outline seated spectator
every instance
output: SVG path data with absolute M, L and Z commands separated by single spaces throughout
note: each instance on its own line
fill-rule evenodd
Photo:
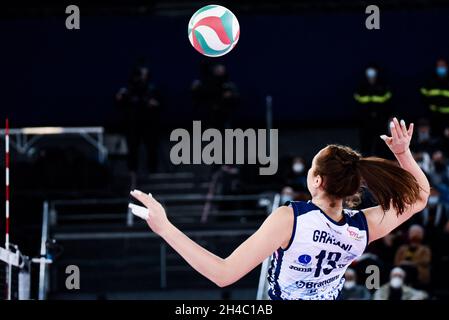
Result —
M 417 124 L 416 135 L 412 141 L 412 145 L 413 145 L 411 149 L 417 152 L 426 152 L 430 154 L 434 152 L 437 148 L 438 144 L 438 139 L 432 137 L 431 133 L 431 129 L 430 122 L 426 119 L 420 119 Z
M 422 243 L 424 236 L 424 228 L 416 224 L 411 226 L 408 231 L 408 243 L 401 246 L 396 253 L 395 260 L 395 265 L 400 267 L 410 273 L 410 278 L 408 282 L 421 287 L 429 284 L 430 280 L 430 272 L 431 252 L 430 248 Z
M 429 175 L 431 182 L 440 193 L 440 201 L 444 203 L 447 206 L 449 203 L 449 166 L 447 158 L 444 155 L 442 151 L 438 150 L 432 154 L 433 167 Z
M 199 118 L 203 121 L 203 127 L 214 128 L 221 130 L 234 127 L 232 125 L 233 115 L 237 109 L 240 97 L 238 91 L 237 86 L 229 79 L 229 75 L 226 66 L 220 63 L 203 62 L 201 70 L 201 78 L 193 81 L 191 88 L 193 103 L 195 110 L 198 114 Z
M 355 270 L 348 268 L 345 273 L 345 281 L 344 286 L 341 292 L 340 297 L 341 300 L 367 300 L 371 299 L 371 295 L 365 286 L 357 284 L 357 278 Z
M 345 198 L 344 201 L 343 206 L 346 208 L 357 209 L 355 208 L 359 207 L 362 201 L 362 193 L 360 192 Z
M 433 167 L 433 163 L 429 153 L 423 151 L 421 152 L 414 152 L 413 154 L 414 158 L 420 167 L 424 172 L 426 175 L 430 174 L 431 171 Z
M 441 147 L 446 157 L 449 157 L 449 124 L 448 127 L 445 128 L 443 132 L 443 135 L 441 143 Z
M 288 201 L 293 201 L 295 198 L 295 193 L 293 189 L 289 186 L 287 186 L 283 188 L 281 192 L 280 204 L 282 205 L 286 203 Z
M 424 300 L 428 298 L 428 294 L 424 291 L 418 290 L 404 284 L 404 280 L 406 276 L 406 274 L 404 270 L 398 267 L 395 268 L 390 271 L 390 281 L 382 286 L 374 293 L 373 300 Z
M 301 192 L 296 192 L 293 188 L 289 186 L 286 186 L 282 188 L 282 189 L 280 197 L 280 205 L 284 204 L 288 201 L 306 201 L 310 200 L 310 195 L 309 193 Z
M 361 256 L 357 258 L 351 263 L 350 267 L 356 272 L 358 281 L 360 283 L 370 284 L 370 288 L 366 287 L 372 295 L 376 289 L 371 286 L 374 285 L 372 277 L 372 272 L 373 268 L 381 270 L 380 278 L 381 279 L 375 279 L 376 282 L 380 280 L 380 284 L 381 283 L 385 282 L 388 277 L 383 277 L 382 270 L 386 270 L 384 262 L 379 259 L 379 257 L 374 254 L 369 252 L 364 252 Z
M 396 232 L 392 232 L 380 239 L 371 243 L 368 249 L 369 252 L 375 254 L 383 263 L 385 267 L 383 276 L 384 279 L 388 279 L 389 276 L 387 271 L 393 269 L 393 262 L 398 248 L 400 244 L 399 238 Z
M 443 226 L 447 219 L 447 211 L 442 201 L 441 200 L 441 196 L 440 192 L 436 189 L 432 188 L 430 194 L 426 208 L 422 212 L 422 214 L 418 215 L 416 220 L 418 220 L 420 224 L 424 226 L 427 231 L 435 231 L 435 229 L 441 230 L 442 224 Z
M 292 187 L 295 191 L 300 192 L 307 192 L 307 169 L 305 161 L 302 157 L 297 156 L 292 159 L 291 164 L 291 168 L 286 172 L 285 183 L 286 184 Z

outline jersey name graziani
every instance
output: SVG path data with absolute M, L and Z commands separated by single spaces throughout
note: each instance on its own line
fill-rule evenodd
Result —
M 344 274 L 347 268 L 357 257 L 361 256 L 365 249 L 368 241 L 368 227 L 364 212 L 344 209 L 344 221 L 337 223 L 326 215 L 315 205 L 311 202 L 294 201 L 289 203 L 295 214 L 294 226 L 291 239 L 288 247 L 284 249 L 280 248 L 273 254 L 268 275 L 269 290 L 268 295 L 272 300 L 333 300 L 337 298 L 344 284 Z

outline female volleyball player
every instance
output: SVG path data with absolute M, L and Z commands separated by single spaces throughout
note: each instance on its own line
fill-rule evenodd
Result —
M 360 154 L 346 146 L 330 145 L 319 151 L 313 160 L 311 168 L 308 173 L 307 184 L 312 197 L 310 202 L 291 202 L 275 210 L 265 221 L 257 231 L 244 242 L 227 258 L 223 259 L 206 250 L 190 239 L 169 222 L 163 207 L 150 195 L 135 190 L 130 193 L 148 208 L 149 214 L 147 221 L 151 229 L 158 234 L 184 258 L 192 267 L 219 286 L 224 287 L 235 282 L 261 263 L 264 259 L 273 254 L 269 275 L 269 296 L 273 299 L 291 300 L 296 299 L 337 299 L 344 282 L 343 276 L 350 263 L 362 254 L 368 243 L 385 236 L 426 206 L 430 187 L 426 177 L 413 158 L 409 146 L 413 130 L 413 123 L 407 129 L 404 121 L 399 122 L 395 117 L 391 124 L 391 137 L 381 136 L 395 156 L 400 166 L 394 162 L 374 157 L 362 158 Z M 357 193 L 362 183 L 373 193 L 379 205 L 359 211 L 344 209 L 343 202 L 345 198 Z

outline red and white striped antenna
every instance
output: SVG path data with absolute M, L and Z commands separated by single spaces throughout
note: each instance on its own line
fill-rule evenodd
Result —
M 9 174 L 10 157 L 9 150 L 9 122 L 7 118 L 6 120 L 5 131 L 5 175 L 6 179 L 5 184 L 6 182 L 5 196 L 6 194 L 5 203 L 5 215 L 6 219 L 5 223 L 6 227 L 5 232 L 5 249 L 9 251 L 9 241 L 10 219 L 9 209 L 10 205 L 10 197 Z

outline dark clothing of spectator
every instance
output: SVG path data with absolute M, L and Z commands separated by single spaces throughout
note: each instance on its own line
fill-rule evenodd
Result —
M 434 152 L 439 149 L 440 145 L 440 141 L 436 138 L 431 136 L 426 137 L 422 136 L 421 137 L 418 131 L 412 139 L 411 143 L 411 147 L 412 151 L 417 153 L 422 152 L 426 152 L 430 155 Z
M 379 154 L 381 151 L 383 155 L 385 152 L 382 148 L 384 144 L 379 138 L 380 135 L 385 134 L 388 127 L 388 120 L 392 113 L 390 101 L 392 96 L 391 91 L 383 84 L 379 82 L 372 84 L 366 81 L 356 90 L 354 97 L 358 105 L 359 122 L 360 134 L 360 144 L 362 153 L 365 155 Z
M 368 250 L 371 253 L 375 254 L 384 264 L 384 270 L 391 270 L 393 267 L 393 263 L 395 256 L 397 250 L 400 244 L 397 238 L 394 235 L 390 234 L 385 237 L 374 242 L 369 245 Z M 383 274 L 383 276 L 387 277 L 387 274 Z
M 203 123 L 203 127 L 210 128 L 214 128 L 221 130 L 231 127 L 232 113 L 236 110 L 239 99 L 239 95 L 236 85 L 228 79 L 228 76 L 225 72 L 219 75 L 205 71 L 201 80 L 195 80 L 192 86 L 193 104 L 200 118 Z
M 430 248 L 426 245 L 419 245 L 415 246 L 407 244 L 400 247 L 397 252 L 395 259 L 395 265 L 400 267 L 405 270 L 408 276 L 410 275 L 410 279 L 411 283 L 421 287 L 429 284 L 430 280 L 430 274 L 431 252 Z M 416 275 L 416 279 L 412 279 L 415 277 Z
M 426 110 L 431 122 L 432 128 L 434 132 L 438 137 L 442 136 L 444 128 L 449 126 L 449 77 L 441 77 L 435 76 L 427 82 L 421 89 L 421 93 L 424 98 L 427 110 Z
M 347 288 L 343 288 L 340 294 L 339 299 L 344 300 L 370 300 L 371 296 L 368 290 L 364 286 L 360 285 L 357 285 L 349 289 Z
M 287 176 L 285 180 L 285 185 L 291 186 L 295 192 L 307 192 L 307 171 L 299 173 L 300 172 L 295 172 L 291 170 Z

